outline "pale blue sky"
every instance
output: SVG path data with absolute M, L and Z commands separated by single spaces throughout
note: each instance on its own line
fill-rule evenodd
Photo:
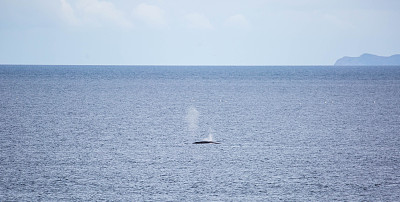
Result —
M 386 56 L 400 53 L 400 1 L 396 0 L 215 0 L 113 0 L 0 0 L 0 64 L 79 64 L 154 65 L 331 65 L 341 56 L 360 56 L 363 52 Z

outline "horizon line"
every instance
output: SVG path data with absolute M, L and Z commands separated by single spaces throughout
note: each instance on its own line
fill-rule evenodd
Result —
M 273 67 L 284 66 L 288 67 L 293 66 L 293 67 L 308 66 L 336 66 L 334 65 L 258 65 L 236 64 L 185 64 L 1 64 L 0 62 L 0 66 L 7 66 L 5 65 L 14 66 L 126 66 L 147 67 L 171 67 L 175 66 L 180 67 L 245 67 Z

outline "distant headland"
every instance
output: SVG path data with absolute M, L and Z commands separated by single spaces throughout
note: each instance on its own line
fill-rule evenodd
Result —
M 348 57 L 346 56 L 341 58 L 336 61 L 334 65 L 337 66 L 361 66 L 380 65 L 400 65 L 400 54 L 393 55 L 388 57 L 374 55 L 365 53 L 358 57 Z

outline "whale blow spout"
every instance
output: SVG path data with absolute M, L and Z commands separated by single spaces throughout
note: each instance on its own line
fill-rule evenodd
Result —
M 205 141 L 207 140 L 203 141 L 199 141 L 192 143 L 195 144 L 221 144 L 219 142 L 209 141 Z

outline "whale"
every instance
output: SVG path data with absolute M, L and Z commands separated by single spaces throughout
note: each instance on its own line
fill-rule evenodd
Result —
M 205 140 L 203 141 L 199 141 L 192 143 L 195 144 L 221 144 L 219 142 L 209 141 Z

